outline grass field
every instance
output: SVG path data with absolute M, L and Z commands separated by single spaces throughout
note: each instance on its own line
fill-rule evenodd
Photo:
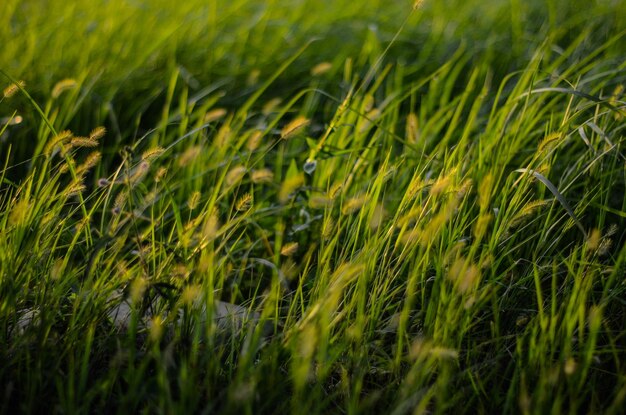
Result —
M 389 413 L 394 414 L 461 413 L 625 413 L 626 397 L 626 0 L 448 0 L 444 1 L 340 0 L 4 0 L 0 1 L 0 311 L 0 413 Z

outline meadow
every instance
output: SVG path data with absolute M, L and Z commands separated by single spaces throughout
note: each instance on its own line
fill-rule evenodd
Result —
M 0 9 L 0 413 L 293 413 L 326 414 L 625 413 L 626 404 L 626 1 L 622 0 L 263 0 L 1 0 Z

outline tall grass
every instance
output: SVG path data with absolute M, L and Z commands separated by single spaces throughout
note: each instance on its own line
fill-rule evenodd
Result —
M 0 4 L 0 65 L 5 89 L 0 99 L 0 412 L 331 413 L 622 413 L 626 394 L 624 326 L 626 193 L 624 133 L 625 34 L 626 4 L 622 1 L 473 1 L 425 2 L 283 1 L 74 1 L 6 0 Z

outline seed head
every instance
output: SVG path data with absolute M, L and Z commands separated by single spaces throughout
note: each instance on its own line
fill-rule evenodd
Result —
M 333 206 L 333 199 L 330 198 L 326 196 L 312 196 L 309 200 L 309 206 L 313 209 L 319 209 L 328 208 Z
M 98 150 L 94 152 L 90 153 L 85 160 L 84 163 L 80 165 L 77 169 L 77 174 L 81 174 L 84 173 L 92 168 L 97 165 L 101 158 L 101 154 Z
M 362 206 L 366 203 L 367 199 L 365 196 L 358 196 L 349 199 L 343 204 L 342 209 L 342 214 L 346 215 L 354 213 L 361 209 Z
M 222 108 L 216 108 L 206 113 L 203 119 L 204 123 L 210 123 L 218 120 L 225 116 L 227 114 L 227 110 Z
M 167 168 L 163 167 L 160 167 L 157 171 L 155 175 L 154 181 L 157 183 L 158 183 L 166 176 L 167 172 Z
M 295 254 L 298 250 L 299 246 L 298 242 L 291 242 L 286 244 L 281 248 L 280 254 L 284 256 L 289 257 Z
M 253 183 L 257 184 L 262 183 L 270 183 L 274 180 L 274 175 L 272 171 L 266 168 L 262 169 L 252 171 L 251 175 L 251 179 Z
M 194 191 L 196 192 L 193 192 L 188 201 L 187 204 L 190 210 L 194 210 L 198 205 L 200 201 L 201 195 L 202 194 L 198 191 Z
M 236 210 L 240 212 L 244 212 L 249 210 L 252 207 L 253 199 L 252 195 L 250 193 L 246 193 L 237 201 L 236 206 Z
M 147 150 L 141 154 L 141 159 L 144 161 L 152 162 L 153 160 L 157 158 L 162 154 L 163 154 L 165 150 L 162 147 L 158 146 Z
M 15 95 L 19 90 L 24 88 L 25 86 L 25 82 L 21 80 L 16 83 L 14 83 L 10 85 L 3 90 L 3 94 L 4 98 L 9 98 Z
M 303 116 L 298 116 L 284 127 L 281 132 L 281 139 L 285 140 L 290 138 L 300 133 L 306 127 L 310 124 L 310 120 Z
M 266 116 L 274 112 L 274 111 L 282 101 L 282 99 L 280 98 L 273 98 L 264 105 L 262 109 L 262 114 Z
M 243 178 L 247 170 L 245 166 L 241 165 L 237 165 L 230 169 L 226 175 L 225 180 L 226 185 L 230 187 L 240 182 Z
M 65 91 L 76 88 L 78 85 L 77 81 L 73 79 L 65 79 L 55 84 L 51 93 L 53 99 L 56 99 Z
M 184 287 L 183 291 L 182 291 L 180 299 L 183 304 L 187 306 L 191 306 L 202 297 L 202 287 L 193 283 L 192 285 L 188 285 Z
M 86 187 L 82 182 L 82 180 L 77 180 L 71 184 L 65 189 L 64 193 L 66 197 L 69 197 L 77 195 L 83 192 L 86 188 Z
M 11 214 L 9 216 L 9 224 L 14 225 L 19 225 L 23 224 L 30 210 L 30 204 L 28 199 L 21 199 L 16 203 L 14 204 L 11 210 Z
M 65 145 L 71 145 L 71 142 L 69 142 L 73 136 L 72 132 L 68 130 L 64 130 L 59 133 L 48 142 L 43 152 L 47 154 L 52 154 L 58 146 L 63 150 Z
M 330 240 L 335 232 L 335 222 L 331 216 L 327 216 L 327 217 L 324 221 L 322 227 L 322 239 L 325 240 Z
M 152 318 L 149 325 L 149 337 L 152 342 L 158 342 L 162 338 L 164 330 L 165 322 L 161 316 L 157 315 Z
M 418 118 L 415 113 L 411 113 L 407 116 L 406 125 L 406 134 L 408 142 L 414 144 L 418 142 L 420 137 L 418 126 Z
M 553 132 L 544 138 L 539 145 L 538 150 L 541 153 L 548 152 L 560 144 L 564 136 L 562 132 Z
M 186 166 L 196 158 L 201 153 L 201 149 L 203 149 L 199 146 L 193 146 L 188 148 L 179 156 L 178 161 L 178 166 L 180 167 L 184 167 Z
M 219 220 L 218 217 L 217 212 L 213 212 L 207 217 L 205 222 L 202 228 L 202 238 L 207 241 L 210 241 L 216 238 L 218 232 L 220 228 Z
M 98 146 L 98 141 L 93 139 L 89 137 L 75 137 L 71 139 L 71 145 L 75 147 L 86 147 L 90 148 Z
M 374 231 L 378 229 L 382 224 L 387 214 L 386 210 L 382 204 L 377 204 L 370 219 L 369 224 L 370 229 L 374 230 Z
M 316 77 L 324 74 L 328 72 L 332 69 L 332 63 L 328 62 L 321 62 L 313 67 L 310 72 L 312 76 Z
M 92 131 L 89 136 L 90 139 L 98 141 L 106 134 L 106 130 L 105 127 L 99 126 L 101 127 L 98 127 L 93 130 Z
M 246 147 L 251 152 L 256 150 L 259 146 L 261 142 L 263 136 L 263 132 L 259 130 L 255 130 L 257 131 L 252 132 L 247 142 Z

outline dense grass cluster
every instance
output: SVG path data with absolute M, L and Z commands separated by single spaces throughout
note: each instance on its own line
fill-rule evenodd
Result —
M 622 0 L 487 0 L 411 1 L 371 0 L 187 0 L 1 0 L 0 5 L 0 251 L 0 412 L 327 413 L 622 413 L 626 405 L 626 46 L 626 3 Z

